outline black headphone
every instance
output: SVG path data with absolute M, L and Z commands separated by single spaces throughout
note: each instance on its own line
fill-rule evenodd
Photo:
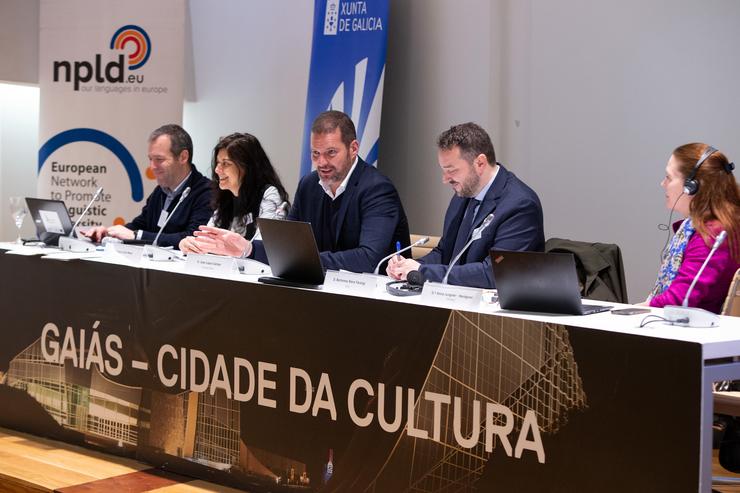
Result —
M 683 190 L 686 195 L 693 196 L 699 191 L 699 182 L 695 178 L 700 167 L 713 153 L 717 152 L 717 149 L 709 145 L 694 166 L 690 174 L 685 181 Z M 730 165 L 734 168 L 734 163 Z

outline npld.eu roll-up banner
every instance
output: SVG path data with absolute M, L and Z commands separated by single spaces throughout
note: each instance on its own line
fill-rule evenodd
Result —
M 301 176 L 311 171 L 310 148 L 310 129 L 313 119 L 320 113 L 327 110 L 338 110 L 347 113 L 355 124 L 360 145 L 359 154 L 368 163 L 377 165 L 377 159 L 387 40 L 388 0 L 357 1 L 345 0 L 315 0 L 314 15 L 314 29 L 304 130 Z
M 98 188 L 103 186 L 103 191 L 80 225 L 106 225 L 128 223 L 140 210 L 144 200 L 157 184 L 148 168 L 147 137 L 151 131 L 164 124 L 182 122 L 185 0 L 166 0 L 154 2 L 139 0 L 120 2 L 109 0 L 42 0 L 40 14 L 40 129 L 37 190 L 40 197 L 64 200 L 72 216 L 79 216 Z

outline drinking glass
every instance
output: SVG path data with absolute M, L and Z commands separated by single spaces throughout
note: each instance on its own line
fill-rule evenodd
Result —
M 22 197 L 10 197 L 10 211 L 13 219 L 18 230 L 18 236 L 15 243 L 22 244 L 21 233 L 21 228 L 25 217 L 27 213 L 25 202 L 25 199 Z

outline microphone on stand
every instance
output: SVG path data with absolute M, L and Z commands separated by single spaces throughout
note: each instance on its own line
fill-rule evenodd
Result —
M 174 215 L 176 211 L 181 204 L 187 197 L 191 191 L 191 187 L 187 187 L 182 193 L 178 201 L 160 228 L 151 246 L 145 247 L 144 252 L 145 256 L 152 260 L 162 261 L 173 260 L 173 255 L 171 251 L 158 247 L 158 240 L 164 229 L 170 220 Z
M 494 214 L 492 213 L 485 217 L 485 218 L 478 228 L 476 228 L 471 235 L 470 239 L 468 241 L 448 265 L 445 275 L 442 280 L 442 284 L 447 284 L 447 282 L 451 269 L 471 244 L 482 236 L 482 232 L 491 224 L 494 218 Z
M 58 245 L 61 250 L 79 253 L 90 252 L 96 249 L 95 245 L 91 242 L 86 240 L 82 240 L 77 237 L 77 227 L 92 205 L 98 198 L 103 191 L 103 187 L 99 187 L 83 211 L 74 224 L 68 236 L 60 236 Z
M 387 256 L 380 260 L 373 272 L 374 275 L 378 275 L 379 269 L 383 262 L 384 262 L 396 255 L 404 252 L 414 247 L 422 245 L 429 241 L 429 237 L 427 236 L 420 239 L 406 247 L 395 252 Z
M 719 325 L 719 319 L 718 315 L 703 309 L 694 307 L 688 307 L 688 303 L 690 295 L 708 263 L 716 251 L 725 240 L 727 236 L 727 232 L 723 230 L 718 235 L 707 257 L 692 281 L 691 285 L 687 291 L 681 306 L 669 305 L 664 307 L 664 315 L 668 322 L 674 325 L 690 327 L 713 327 Z
M 170 219 L 173 217 L 176 211 L 180 205 L 189 194 L 191 190 L 191 187 L 187 187 L 183 192 L 180 197 L 177 203 L 161 227 L 156 236 L 152 244 L 155 247 L 157 247 L 159 238 Z

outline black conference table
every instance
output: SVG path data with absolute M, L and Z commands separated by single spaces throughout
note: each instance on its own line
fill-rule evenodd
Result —
M 711 381 L 740 377 L 739 365 L 726 359 L 740 354 L 740 321 L 727 317 L 714 329 L 691 329 L 660 325 L 639 329 L 640 316 L 622 317 L 604 313 L 582 317 L 500 312 L 495 305 L 482 304 L 477 312 L 425 305 L 417 298 L 396 299 L 382 292 L 359 296 L 258 284 L 253 276 L 235 274 L 213 278 L 183 272 L 183 262 L 124 262 L 113 257 L 70 261 L 0 253 L 2 333 L 0 348 L 0 425 L 144 460 L 159 467 L 256 492 L 318 491 L 325 492 L 592 492 L 710 492 L 712 402 Z

